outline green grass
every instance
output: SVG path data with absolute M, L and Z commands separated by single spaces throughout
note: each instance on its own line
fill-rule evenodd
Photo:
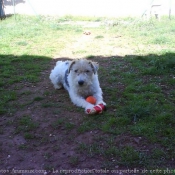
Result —
M 10 55 L 1 55 L 0 58 L 0 63 L 1 67 L 0 74 L 1 72 L 0 80 L 1 78 L 0 89 L 1 100 L 0 103 L 0 113 L 2 114 L 8 112 L 12 108 L 14 107 L 9 104 L 8 106 L 8 102 L 14 101 L 18 99 L 19 99 L 20 95 L 15 92 L 14 89 L 10 88 L 13 84 L 17 83 L 21 83 L 22 85 L 20 86 L 24 86 L 25 83 L 37 83 L 39 80 L 39 76 L 42 70 L 46 68 L 46 64 L 50 61 L 48 57 L 44 57 L 36 56 L 31 57 L 27 55 L 16 56 Z
M 164 18 L 160 21 L 151 20 L 145 21 L 128 18 L 124 19 L 113 19 L 117 25 L 106 28 L 103 18 L 79 17 L 67 16 L 55 18 L 50 17 L 37 17 L 21 16 L 17 15 L 15 21 L 13 17 L 0 21 L 0 117 L 3 123 L 0 127 L 0 136 L 13 137 L 20 134 L 27 142 L 17 146 L 20 151 L 41 150 L 43 157 L 46 169 L 51 169 L 57 166 L 51 159 L 55 156 L 51 154 L 50 150 L 46 151 L 44 149 L 52 148 L 59 157 L 59 151 L 63 149 L 64 145 L 71 145 L 76 154 L 68 157 L 66 162 L 73 167 L 77 167 L 82 164 L 81 157 L 85 157 L 88 159 L 99 159 L 102 167 L 114 169 L 117 164 L 121 168 L 128 168 L 165 169 L 165 167 L 174 168 L 175 122 L 175 79 L 174 75 L 175 67 L 175 51 L 174 47 L 175 39 L 174 35 L 175 27 L 175 21 Z M 93 61 L 98 61 L 100 65 L 99 74 L 99 78 L 108 110 L 101 115 L 93 116 L 88 116 L 84 114 L 84 110 L 74 106 L 64 90 L 55 91 L 49 83 L 49 72 L 56 62 L 51 59 L 54 57 L 65 59 L 70 59 L 73 55 L 74 58 L 81 56 Z M 101 26 L 97 28 L 90 28 L 91 35 L 87 36 L 83 35 L 84 27 L 80 25 L 73 25 L 77 21 L 102 22 Z M 14 128 L 7 133 L 6 127 Z M 73 23 L 63 25 L 66 20 Z M 4 149 L 0 149 L 0 153 Z

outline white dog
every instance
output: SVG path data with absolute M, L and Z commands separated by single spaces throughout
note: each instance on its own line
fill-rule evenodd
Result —
M 59 89 L 63 87 L 69 92 L 69 95 L 73 103 L 78 106 L 85 108 L 85 112 L 89 114 L 100 113 L 105 109 L 106 104 L 103 100 L 102 93 L 102 91 L 99 84 L 97 72 L 99 66 L 98 63 L 86 60 L 87 59 L 76 59 L 78 60 L 68 61 L 57 61 L 55 68 L 51 71 L 50 77 L 51 81 L 56 89 Z M 87 96 L 94 96 L 96 100 L 96 104 L 94 105 L 86 101 Z

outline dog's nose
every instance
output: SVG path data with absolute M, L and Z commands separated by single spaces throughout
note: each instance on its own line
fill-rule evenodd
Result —
M 82 80 L 80 80 L 79 79 L 78 84 L 82 86 L 84 83 L 84 81 Z

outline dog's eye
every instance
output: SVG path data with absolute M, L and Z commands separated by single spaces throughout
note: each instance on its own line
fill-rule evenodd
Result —
M 91 71 L 87 70 L 86 69 L 86 73 L 89 73 Z
M 79 72 L 77 71 L 79 70 L 74 70 L 75 73 Z

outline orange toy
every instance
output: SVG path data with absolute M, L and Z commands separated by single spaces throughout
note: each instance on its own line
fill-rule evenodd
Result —
M 92 96 L 90 96 L 86 98 L 86 101 L 90 103 L 95 105 L 96 103 L 96 99 Z

